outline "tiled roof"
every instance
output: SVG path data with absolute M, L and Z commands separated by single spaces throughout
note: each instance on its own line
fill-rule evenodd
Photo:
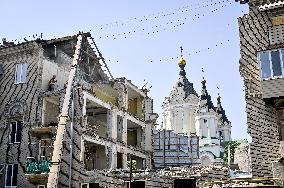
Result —
M 215 110 L 215 107 L 212 101 L 211 97 L 208 93 L 206 86 L 206 81 L 204 81 L 206 80 L 202 81 L 202 93 L 200 98 L 201 100 L 205 100 L 206 102 L 207 107 L 208 105 L 208 110 L 211 109 Z

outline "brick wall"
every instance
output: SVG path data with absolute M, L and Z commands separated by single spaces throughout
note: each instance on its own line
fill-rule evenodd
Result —
M 238 19 L 239 24 L 240 46 L 240 51 L 241 57 L 239 62 L 240 68 L 240 73 L 244 81 L 245 89 L 247 119 L 248 131 L 252 138 L 251 151 L 252 173 L 254 177 L 272 176 L 272 166 L 271 162 L 275 160 L 278 156 L 279 138 L 278 128 L 276 122 L 276 112 L 274 108 L 266 104 L 262 99 L 261 81 L 259 64 L 257 58 L 257 52 L 265 49 L 269 47 L 268 28 L 271 24 L 271 23 L 266 12 L 259 12 L 256 8 L 251 8 L 249 14 Z

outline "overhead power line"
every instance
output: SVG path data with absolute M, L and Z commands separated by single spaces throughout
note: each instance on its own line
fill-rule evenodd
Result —
M 113 34 L 104 34 L 97 38 L 102 39 L 116 39 L 120 37 L 121 38 L 127 38 L 134 35 L 141 34 L 147 34 L 147 35 L 159 33 L 159 32 L 167 30 L 171 28 L 176 28 L 184 25 L 189 22 L 199 19 L 208 15 L 212 13 L 214 13 L 221 10 L 221 9 L 226 7 L 232 4 L 229 0 L 224 0 L 216 2 L 213 4 L 220 5 L 218 8 L 215 8 L 210 10 L 205 13 L 197 13 L 192 16 L 194 18 L 186 17 L 179 18 L 175 20 L 168 21 L 164 24 L 160 24 L 158 25 L 152 26 L 150 30 L 145 26 L 145 27 L 137 29 L 135 29 Z

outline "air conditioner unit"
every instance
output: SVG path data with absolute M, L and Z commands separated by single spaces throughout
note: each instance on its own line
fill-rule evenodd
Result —
M 46 188 L 46 185 L 38 185 L 37 188 Z

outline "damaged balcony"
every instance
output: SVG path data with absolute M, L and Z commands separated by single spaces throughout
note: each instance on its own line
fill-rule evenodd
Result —
M 84 159 L 85 169 L 89 171 L 96 170 L 100 170 L 107 169 L 108 167 L 107 162 L 106 147 L 103 145 L 86 141 L 84 143 L 85 152 L 84 150 Z
M 57 129 L 58 123 L 58 118 L 60 111 L 59 100 L 59 96 L 48 96 L 50 97 L 45 97 L 43 98 L 42 113 L 42 122 L 34 125 L 31 130 L 31 135 L 35 137 L 50 137 L 54 135 L 55 135 Z

